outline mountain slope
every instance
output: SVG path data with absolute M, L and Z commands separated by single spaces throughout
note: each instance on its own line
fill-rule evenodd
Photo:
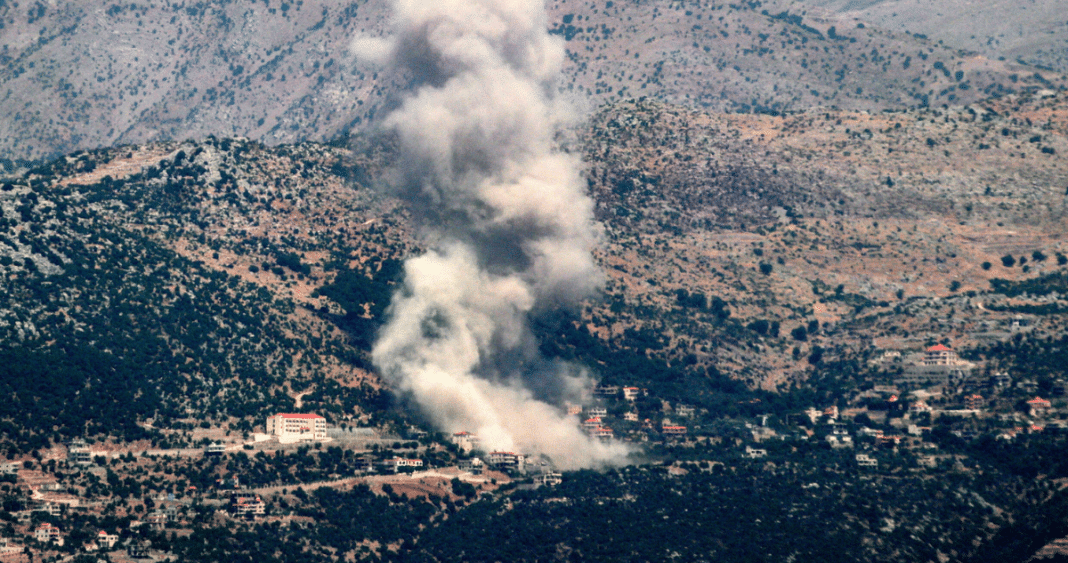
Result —
M 244 136 L 269 144 L 328 139 L 370 126 L 410 79 L 393 70 L 356 62 L 348 47 L 356 36 L 380 36 L 389 11 L 384 0 L 338 3 L 313 0 L 290 2 L 142 4 L 91 0 L 77 3 L 0 3 L 0 108 L 0 156 L 6 164 L 117 144 L 223 136 Z M 878 110 L 887 108 L 966 103 L 1033 85 L 1061 85 L 1061 75 L 949 48 L 934 41 L 872 27 L 835 26 L 836 20 L 813 16 L 790 6 L 757 2 L 734 4 L 620 1 L 593 6 L 570 0 L 547 3 L 550 27 L 566 41 L 568 58 L 558 88 L 582 108 L 644 95 L 681 105 L 731 111 L 775 111 L 827 107 Z

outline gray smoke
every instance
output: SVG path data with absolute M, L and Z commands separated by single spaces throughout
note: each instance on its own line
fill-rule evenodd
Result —
M 393 298 L 390 317 L 371 354 L 387 381 L 411 394 L 443 432 L 468 431 L 478 434 L 485 449 L 545 454 L 563 469 L 622 462 L 630 450 L 622 444 L 591 439 L 558 407 L 564 400 L 579 401 L 594 383 L 583 371 L 566 363 L 540 358 L 526 321 L 531 313 L 574 303 L 598 290 L 603 279 L 590 254 L 600 236 L 574 158 L 554 150 L 553 137 L 568 114 L 549 94 L 564 57 L 562 43 L 549 34 L 541 0 L 394 0 L 393 35 L 386 39 L 359 39 L 352 44 L 357 56 L 405 68 L 417 86 L 384 121 L 399 140 L 402 156 L 396 183 L 421 225 L 432 250 L 406 262 L 404 287 Z

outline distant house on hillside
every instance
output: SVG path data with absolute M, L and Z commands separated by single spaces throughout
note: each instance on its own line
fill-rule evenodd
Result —
M 899 378 L 895 380 L 895 384 L 901 384 L 919 386 L 955 384 L 967 380 L 975 366 L 968 362 L 960 359 L 952 349 L 941 344 L 927 348 L 922 358 L 914 366 L 909 366 Z
M 59 545 L 63 545 L 63 539 L 59 529 L 50 523 L 46 522 L 39 525 L 34 531 L 34 538 L 38 541 L 44 543 L 53 543 Z
M 266 427 L 267 433 L 276 436 L 281 443 L 291 443 L 303 441 L 323 441 L 327 439 L 326 432 L 326 418 L 316 414 L 277 414 L 267 418 Z
M 683 437 L 687 434 L 687 428 L 684 426 L 674 425 L 669 426 L 662 426 L 662 432 L 665 437 L 670 437 L 674 438 Z
M 463 451 L 467 452 L 479 448 L 480 442 L 479 437 L 472 433 L 465 431 L 457 432 L 452 435 L 452 442 L 458 446 Z
M 1051 401 L 1036 396 L 1034 399 L 1027 401 L 1029 412 L 1032 416 L 1043 416 L 1049 412 L 1052 407 Z
M 231 494 L 230 501 L 230 512 L 236 516 L 251 518 L 265 514 L 265 504 L 262 499 L 258 494 L 249 492 L 240 492 Z

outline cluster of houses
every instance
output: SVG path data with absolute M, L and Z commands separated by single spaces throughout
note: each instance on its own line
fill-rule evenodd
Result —
M 604 440 L 610 440 L 616 437 L 613 431 L 606 423 L 608 416 L 607 409 L 601 406 L 593 406 L 585 407 L 578 405 L 568 405 L 568 414 L 582 417 L 580 425 L 586 433 L 592 437 Z M 593 396 L 601 398 L 617 398 L 621 396 L 625 401 L 634 402 L 640 397 L 648 396 L 648 390 L 636 387 L 598 386 L 593 390 Z M 668 419 L 664 419 L 661 424 L 659 430 L 662 437 L 669 440 L 683 438 L 689 434 L 686 426 L 673 423 Z M 693 418 L 696 409 L 688 405 L 676 405 L 674 409 L 676 415 L 683 418 Z M 632 409 L 623 414 L 623 420 L 630 422 L 639 422 L 639 415 L 636 410 Z M 641 423 L 642 430 L 646 432 L 653 432 L 657 429 L 651 421 L 647 419 Z

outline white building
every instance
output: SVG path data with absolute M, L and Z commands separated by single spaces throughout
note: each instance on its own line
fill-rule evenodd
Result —
M 500 469 L 516 469 L 523 470 L 525 465 L 525 456 L 521 454 L 517 454 L 512 452 L 499 452 L 491 452 L 488 457 L 490 464 Z
M 481 474 L 484 468 L 484 463 L 478 457 L 467 460 L 460 460 L 458 466 L 460 471 L 468 472 L 474 475 L 478 475 Z
M 230 503 L 230 509 L 233 514 L 237 516 L 252 517 L 265 515 L 265 503 L 258 494 L 249 492 L 240 492 L 231 494 Z
M 558 485 L 562 483 L 562 475 L 559 473 L 551 472 L 545 474 L 541 476 L 540 480 L 543 485 L 553 486 Z
M 267 434 L 276 436 L 281 443 L 290 443 L 302 441 L 326 441 L 326 418 L 315 414 L 277 414 L 267 418 L 266 427 Z
M 859 467 L 871 467 L 873 468 L 878 466 L 877 460 L 871 457 L 866 454 L 856 454 L 855 459 Z
M 452 434 L 452 442 L 457 445 L 463 452 L 468 452 L 474 449 L 479 449 L 480 441 L 478 436 L 469 432 L 463 431 Z
M 63 541 L 60 531 L 58 528 L 47 522 L 44 522 L 34 530 L 34 536 L 37 541 L 45 543 L 55 543 L 58 545 L 62 545 Z
M 766 449 L 761 449 L 751 448 L 750 446 L 746 446 L 745 451 L 745 457 L 752 459 L 757 459 L 766 457 L 767 453 Z
M 401 468 L 407 467 L 418 468 L 423 467 L 423 461 L 420 459 L 393 458 L 384 462 L 387 467 L 391 467 L 394 472 L 399 472 Z
M 97 534 L 96 541 L 97 545 L 102 549 L 112 549 L 119 540 L 119 536 L 115 534 L 110 534 L 102 530 Z

